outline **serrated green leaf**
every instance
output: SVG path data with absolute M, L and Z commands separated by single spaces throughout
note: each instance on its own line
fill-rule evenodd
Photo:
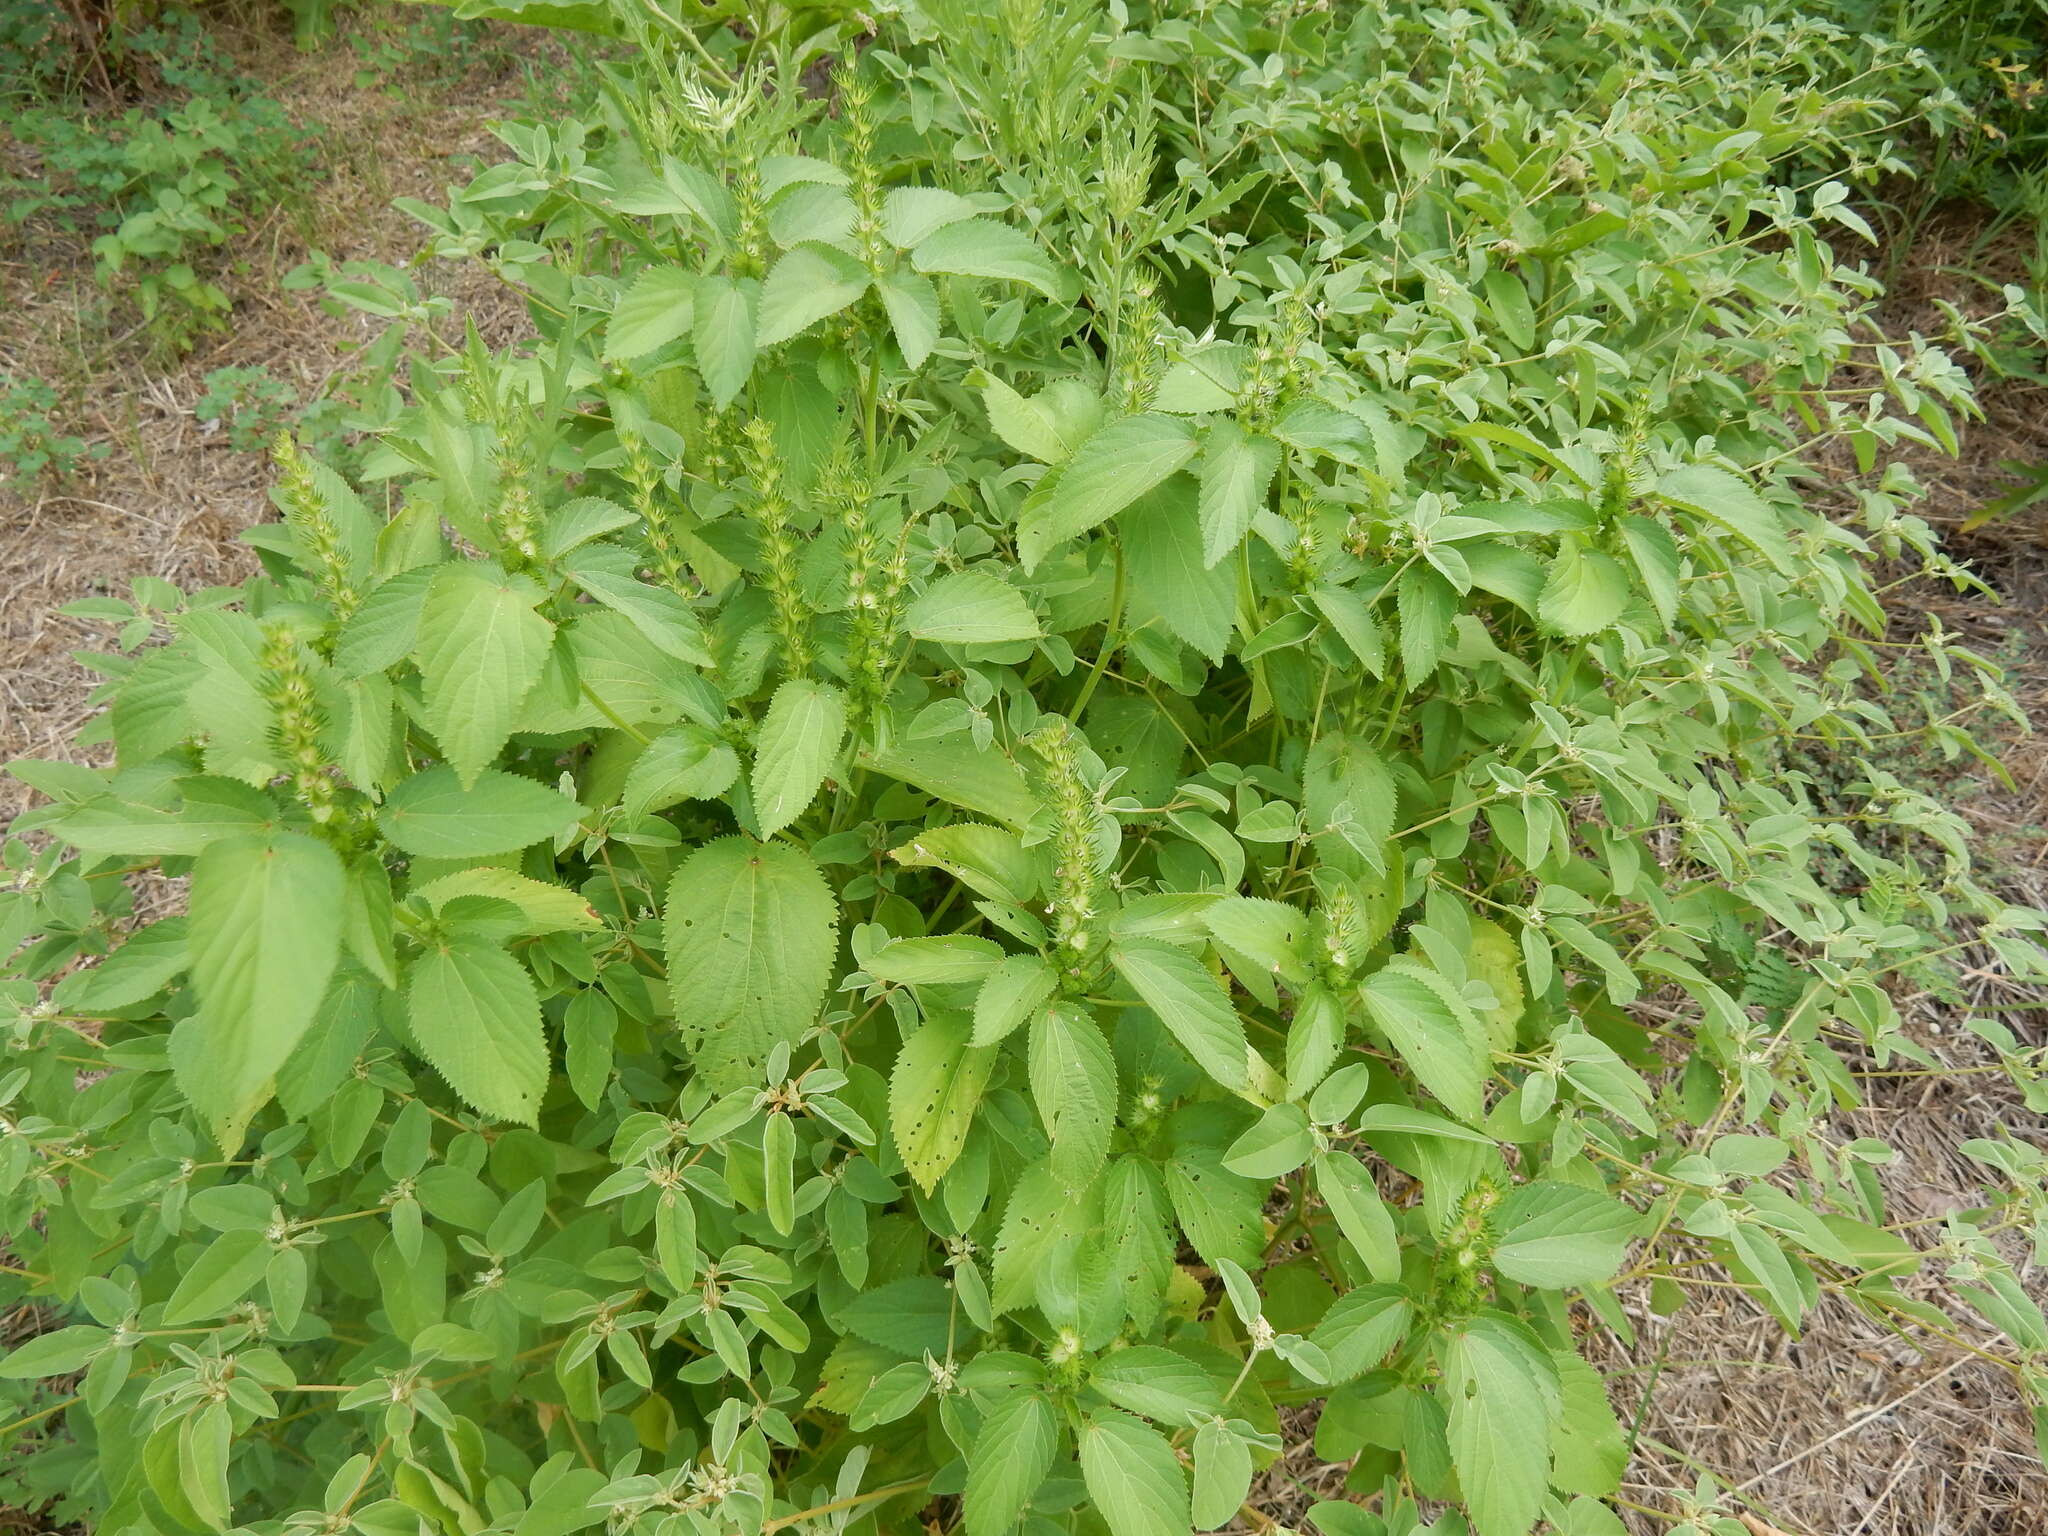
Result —
M 1054 1175 L 1072 1189 L 1084 1188 L 1106 1162 L 1116 1114 L 1117 1079 L 1115 1062 L 1104 1034 L 1084 1009 L 1072 1004 L 1056 1004 L 1039 1012 L 1032 1022 L 1028 1048 L 1029 1079 L 1033 1099 L 1052 1146 L 1050 1166 Z
M 1199 512 L 1203 566 L 1213 567 L 1238 548 L 1264 501 L 1280 459 L 1280 446 L 1268 437 L 1247 434 L 1227 417 L 1208 428 L 1200 477 Z
M 339 955 L 340 933 L 335 918 L 343 903 L 346 878 L 340 859 L 329 846 L 298 833 L 280 832 L 222 840 L 209 846 L 193 869 L 188 932 L 192 977 L 200 1008 L 175 1031 L 172 1055 L 180 1088 L 202 1113 L 224 1150 L 238 1147 L 251 1116 L 270 1096 L 274 1077 L 314 1019 Z
M 1553 1181 L 1540 1181 L 1517 1188 L 1496 1214 L 1495 1227 L 1500 1234 L 1492 1262 L 1502 1274 L 1520 1283 L 1547 1289 L 1582 1288 L 1605 1283 L 1619 1268 L 1638 1221 L 1637 1213 L 1611 1197 L 1592 1190 Z
M 465 859 L 485 858 L 516 851 L 558 834 L 584 814 L 584 808 L 566 796 L 526 778 L 492 769 L 479 773 L 472 786 L 465 789 L 450 766 L 428 769 L 403 781 L 387 799 L 377 818 L 380 827 L 393 846 L 418 857 Z
M 665 910 L 667 961 L 677 1027 L 699 1068 L 721 1090 L 746 1082 L 776 1042 L 795 1043 L 816 1020 L 837 950 L 838 906 L 812 860 L 794 848 L 731 836 L 701 847 L 681 864 L 670 883 Z
M 549 1057 L 536 990 L 525 968 L 497 945 L 478 938 L 460 937 L 426 948 L 411 964 L 406 985 L 407 1018 L 414 1037 L 431 1064 L 465 1101 L 488 1116 L 533 1125 L 549 1079 Z
M 949 644 L 999 644 L 1038 639 L 1042 631 L 1021 592 L 986 570 L 953 572 L 940 578 L 912 600 L 905 614 L 904 627 L 913 637 Z
M 1555 1363 L 1524 1325 L 1498 1314 L 1485 1314 L 1449 1335 L 1442 1350 L 1449 1450 L 1477 1536 L 1527 1536 L 1538 1518 L 1548 1483 L 1551 1442 L 1561 1401 Z
M 924 985 L 978 982 L 995 970 L 1005 956 L 1000 946 L 990 940 L 971 935 L 949 934 L 891 940 L 869 957 L 866 969 L 878 979 L 901 984 Z
M 1242 1024 L 1219 983 L 1193 955 L 1165 944 L 1131 939 L 1113 947 L 1111 957 L 1116 970 L 1160 1020 L 1170 1034 L 1213 1079 L 1227 1088 L 1240 1089 L 1248 1083 L 1247 1045 Z
M 919 272 L 952 274 L 1024 283 L 1056 301 L 1062 297 L 1063 285 L 1059 274 L 1039 246 L 1023 233 L 989 218 L 975 217 L 943 225 L 922 239 L 911 253 L 912 264 Z
M 1139 498 L 1117 516 L 1117 527 L 1128 564 L 1130 612 L 1137 625 L 1155 621 L 1214 663 L 1222 661 L 1232 633 L 1237 593 L 1234 567 L 1205 567 L 1201 561 L 1200 532 L 1191 506 L 1195 487 L 1185 476 L 1176 476 Z
M 545 594 L 536 583 L 477 562 L 456 562 L 439 567 L 423 603 L 414 655 L 422 676 L 425 720 L 464 788 L 473 787 L 510 736 L 521 703 L 539 680 L 555 630 L 534 608 Z
M 1539 620 L 1550 633 L 1574 637 L 1591 636 L 1611 628 L 1624 612 L 1632 593 L 1627 575 L 1618 562 L 1603 552 L 1568 541 L 1553 558 L 1537 607 Z
M 1485 1027 L 1436 973 L 1397 960 L 1366 979 L 1359 990 L 1369 1015 L 1394 1046 L 1423 1087 L 1460 1118 L 1476 1126 L 1484 1117 L 1484 1088 L 1488 1074 L 1488 1039 Z
M 756 343 L 762 347 L 779 344 L 854 302 L 869 287 L 870 274 L 858 261 L 833 247 L 805 243 L 781 255 L 761 286 Z
M 1052 549 L 1106 521 L 1173 474 L 1193 457 L 1197 443 L 1191 426 L 1178 418 L 1145 412 L 1108 424 L 1089 437 L 1068 461 L 1042 478 L 1024 503 L 1019 516 L 1017 539 L 1019 557 L 1026 571 L 1034 570 Z
M 1664 472 L 1658 479 L 1657 491 L 1667 501 L 1721 525 L 1764 555 L 1778 571 L 1789 576 L 1796 571 L 1782 515 L 1759 496 L 1746 480 L 1724 469 L 1704 464 L 1685 464 Z
M 1030 1500 L 1051 1469 L 1058 1442 L 1058 1429 L 1052 1406 L 1042 1392 L 1022 1391 L 1011 1394 L 986 1416 L 969 1459 L 961 1509 L 969 1536 L 1005 1536 L 1016 1524 Z
M 1044 957 L 1034 954 L 1006 956 L 984 979 L 975 997 L 971 1042 L 977 1046 L 995 1046 L 1050 999 L 1057 986 L 1058 976 Z
M 948 190 L 926 187 L 896 187 L 885 194 L 881 211 L 882 236 L 900 251 L 917 247 L 940 229 L 976 216 L 975 205 L 966 198 Z
M 1186 1536 L 1192 1523 L 1187 1484 L 1176 1456 L 1165 1438 L 1126 1413 L 1106 1411 L 1092 1417 L 1080 1433 L 1080 1460 L 1089 1498 L 1109 1529 L 1121 1536 Z
M 1316 1188 L 1346 1238 L 1376 1281 L 1397 1281 L 1401 1272 L 1401 1255 L 1394 1221 L 1368 1170 L 1354 1155 L 1333 1149 L 1315 1157 Z
M 845 696 L 832 686 L 794 678 L 778 687 L 759 733 L 751 779 L 755 811 L 761 836 L 767 839 L 794 821 L 811 804 L 836 758 L 846 730 Z
M 643 269 L 616 303 L 605 331 L 604 359 L 608 362 L 631 361 L 656 350 L 689 333 L 693 325 L 696 275 L 679 266 L 654 266 Z
M 994 1050 L 971 1046 L 966 1021 L 951 1015 L 935 1014 L 903 1044 L 890 1078 L 889 1099 L 892 1134 L 905 1167 L 928 1194 L 960 1155 L 997 1055 Z
M 719 275 L 701 279 L 696 293 L 693 335 L 698 368 L 715 404 L 722 409 L 730 405 L 744 387 L 753 369 L 757 349 L 756 314 L 759 287 L 750 280 L 737 281 Z
M 898 268 L 886 273 L 876 284 L 906 366 L 912 369 L 921 368 L 930 357 L 941 336 L 941 311 L 937 290 L 930 280 L 914 272 Z

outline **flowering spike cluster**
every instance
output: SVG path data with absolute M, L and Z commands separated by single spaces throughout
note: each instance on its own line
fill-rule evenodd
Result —
M 497 502 L 486 511 L 486 520 L 500 545 L 507 564 L 516 568 L 539 563 L 541 557 L 538 539 L 538 511 L 532 485 L 532 469 L 524 440 L 515 442 L 490 387 L 474 367 L 465 375 L 464 392 L 472 420 L 485 427 L 491 438 L 491 456 L 497 479 Z
M 1489 1217 L 1500 1201 L 1500 1191 L 1491 1180 L 1483 1178 L 1460 1198 L 1456 1211 L 1438 1246 L 1446 1261 L 1439 1265 L 1435 1301 L 1439 1316 L 1456 1317 L 1469 1313 L 1484 1300 L 1483 1272 L 1491 1260 L 1494 1243 Z
M 1128 299 L 1120 322 L 1112 390 L 1124 411 L 1135 412 L 1147 408 L 1165 366 L 1163 313 L 1150 282 L 1141 285 Z
M 828 476 L 826 496 L 839 506 L 844 531 L 848 610 L 847 657 L 851 713 L 856 725 L 878 716 L 895 666 L 895 639 L 901 620 L 908 580 L 908 524 L 890 548 L 875 523 L 872 487 L 854 471 L 836 467 Z
M 1061 717 L 1050 715 L 1028 740 L 1041 761 L 1040 786 L 1053 814 L 1054 888 L 1051 914 L 1063 985 L 1071 992 L 1086 983 L 1083 960 L 1094 944 L 1093 922 L 1099 907 L 1101 880 L 1097 865 L 1097 809 L 1095 796 L 1083 770 L 1079 743 L 1071 725 Z
M 1106 136 L 1100 176 L 1109 213 L 1119 227 L 1129 228 L 1146 204 L 1155 170 L 1156 154 L 1156 110 L 1149 79 L 1139 89 L 1116 133 Z
M 738 276 L 759 276 L 766 268 L 771 244 L 767 224 L 767 205 L 756 161 L 751 157 L 744 157 L 735 165 L 731 188 L 737 214 L 738 235 L 734 243 L 733 270 Z
M 757 417 L 746 423 L 744 452 L 745 466 L 755 490 L 755 513 L 762 530 L 762 552 L 775 627 L 782 642 L 786 674 L 793 677 L 807 674 L 812 662 L 811 613 L 801 590 L 797 538 L 790 518 L 791 506 L 783 487 L 781 462 L 768 420 Z
M 274 715 L 273 741 L 285 765 L 295 796 L 323 830 L 333 826 L 338 808 L 335 782 L 321 740 L 324 722 L 316 698 L 313 679 L 296 637 L 285 623 L 273 622 L 264 626 L 262 651 L 263 691 Z
M 1296 590 L 1306 593 L 1321 584 L 1324 564 L 1321 537 L 1316 524 L 1317 503 L 1303 496 L 1289 496 L 1286 501 L 1287 514 L 1296 536 L 1287 558 L 1289 578 Z
M 1315 332 L 1315 317 L 1301 296 L 1290 293 L 1280 299 L 1276 321 L 1269 336 L 1255 344 L 1242 395 L 1245 425 L 1254 430 L 1269 429 L 1283 401 L 1309 383 L 1310 365 L 1304 353 Z
M 1335 989 L 1344 987 L 1357 972 L 1367 951 L 1365 919 L 1355 891 L 1348 883 L 1341 883 L 1324 893 L 1318 909 L 1320 949 L 1319 963 L 1325 983 Z
M 879 277 L 888 256 L 880 221 L 881 193 L 874 152 L 875 132 L 872 110 L 873 88 L 862 79 L 857 65 L 847 64 L 838 70 L 835 81 L 844 113 L 849 191 L 856 211 L 855 234 L 863 264 Z
M 654 572 L 666 587 L 687 599 L 698 594 L 681 550 L 680 533 L 671 500 L 665 492 L 660 470 L 639 436 L 621 432 L 621 441 L 628 458 L 624 477 L 631 489 L 632 508 L 641 518 Z
M 349 618 L 362 599 L 349 574 L 348 561 L 333 507 L 315 479 L 313 463 L 287 432 L 280 432 L 273 446 L 273 461 L 280 477 L 278 488 L 285 518 L 312 565 L 314 577 L 331 608 L 337 625 Z
M 1602 512 L 1605 519 L 1611 520 L 1623 516 L 1630 510 L 1644 473 L 1643 466 L 1649 438 L 1648 409 L 1647 400 L 1639 394 L 1630 405 L 1627 429 L 1619 450 L 1608 464 L 1602 487 Z

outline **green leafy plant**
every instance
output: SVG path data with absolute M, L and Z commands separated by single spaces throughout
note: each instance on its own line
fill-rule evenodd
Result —
M 207 257 L 246 229 L 251 210 L 304 204 L 303 179 L 311 163 L 310 142 L 274 100 L 219 67 L 196 20 L 180 11 L 154 25 L 121 35 L 120 54 L 149 60 L 165 99 L 116 111 L 99 110 L 83 97 L 62 96 L 24 108 L 4 126 L 17 164 L 0 177 L 5 223 L 21 234 L 43 228 L 90 234 L 96 271 L 107 286 L 132 298 L 160 349 L 181 353 L 202 333 L 222 327 L 231 304 L 228 293 L 209 271 Z
M 1967 381 L 1940 349 L 1874 329 L 1875 284 L 1829 250 L 1855 180 L 1885 169 L 1895 55 L 1820 25 L 1748 16 L 1679 40 L 1620 5 L 1442 13 L 1399 2 L 1293 11 L 964 1 L 903 8 L 865 45 L 834 23 L 684 28 L 634 5 L 604 15 L 639 47 L 588 119 L 503 129 L 512 157 L 421 215 L 444 257 L 481 261 L 528 299 L 536 342 L 424 359 L 354 485 L 286 441 L 258 576 L 236 588 L 93 599 L 73 612 L 118 625 L 95 741 L 113 765 L 16 764 L 49 802 L 16 824 L 0 1156 L 12 1294 L 60 1315 L 0 1363 L 34 1441 L 3 1493 L 108 1531 L 413 1532 L 1182 1532 L 1231 1522 L 1311 1406 L 1351 1496 L 1308 1512 L 1324 1536 L 1610 1534 L 1629 1442 L 1576 1336 L 1729 1284 L 1795 1330 L 1824 1293 L 1909 1333 L 1966 1331 L 2038 1401 L 2048 1328 L 2001 1245 L 2048 1241 L 2039 1155 L 1982 1142 L 1987 1201 L 1931 1230 L 1887 1215 L 1883 1142 L 1837 1134 L 1864 1070 L 1937 1065 L 1901 1026 L 1894 987 L 1956 992 L 1965 963 L 2039 985 L 2041 922 L 1976 881 L 1963 822 L 1862 752 L 1982 753 L 1971 725 L 2008 704 L 1991 664 L 1937 635 L 1928 652 L 1973 691 L 1939 718 L 1891 719 L 1874 557 L 1968 585 L 1934 548 L 1892 444 L 1951 444 Z M 434 315 L 402 272 L 356 268 L 329 290 L 406 332 Z M 1803 454 L 1844 441 L 1864 473 L 1840 519 L 1806 500 Z M 1740 1498 L 1707 1479 L 1668 1498 L 1679 1533 L 1739 1533 Z M 140 922 L 135 875 L 184 878 L 186 909 Z M 1826 749 L 1853 767 L 1823 794 L 1792 758 Z
M 326 457 L 339 453 L 349 411 L 341 401 L 325 397 L 305 402 L 294 385 L 262 367 L 231 366 L 209 371 L 203 381 L 204 388 L 191 410 L 206 431 L 224 431 L 230 446 L 240 452 L 262 452 L 280 432 L 289 428 L 314 451 Z
M 46 480 L 61 483 L 72 479 L 87 462 L 107 455 L 106 443 L 91 444 L 59 427 L 55 417 L 59 402 L 55 390 L 44 381 L 0 374 L 0 485 L 19 491 Z

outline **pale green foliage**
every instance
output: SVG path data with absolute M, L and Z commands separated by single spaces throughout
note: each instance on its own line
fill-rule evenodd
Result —
M 1963 1331 L 2040 1401 L 2048 1326 L 1996 1242 L 2048 1243 L 2042 1157 L 2016 1141 L 1972 1144 L 1993 1195 L 1938 1227 L 1892 1221 L 1879 1142 L 1842 1133 L 1862 1073 L 1933 1062 L 1901 1029 L 1894 988 L 1953 993 L 1960 968 L 2041 984 L 2040 922 L 1979 882 L 1961 819 L 1873 759 L 1977 754 L 1971 718 L 2006 704 L 1993 668 L 1938 633 L 1920 648 L 1961 697 L 1929 723 L 1894 706 L 1873 561 L 1950 578 L 1888 448 L 1950 441 L 1969 396 L 1940 347 L 1876 330 L 1873 284 L 1826 242 L 1923 83 L 1897 50 L 1800 21 L 1561 0 L 1505 8 L 925 2 L 864 16 L 714 5 L 683 35 L 655 7 L 570 0 L 516 10 L 638 44 L 585 119 L 503 129 L 511 157 L 423 216 L 440 257 L 481 260 L 530 302 L 532 343 L 418 360 L 415 395 L 364 453 L 365 495 L 288 449 L 259 577 L 187 598 L 159 583 L 78 610 L 121 625 L 93 735 L 113 766 L 17 765 L 45 797 L 11 844 L 1 1160 L 8 1299 L 48 1308 L 53 1329 L 0 1361 L 32 1443 L 0 1495 L 114 1536 L 841 1532 L 1166 1536 L 1230 1523 L 1308 1404 L 1348 1494 L 1310 1512 L 1322 1536 L 1412 1536 L 1435 1500 L 1483 1536 L 1611 1531 L 1630 1441 L 1576 1340 L 1730 1282 L 1795 1330 L 1824 1293 L 1899 1330 Z M 399 276 L 366 275 L 335 295 L 404 326 L 434 314 Z M 132 874 L 191 875 L 188 913 L 138 922 Z M 1728 1532 L 1738 1502 L 1710 1482 L 1685 1492 L 1689 1536 Z M 1815 499 L 1801 457 L 1839 441 L 1861 478 Z M 2038 1065 L 2010 1030 L 1977 1025 L 2019 1079 Z

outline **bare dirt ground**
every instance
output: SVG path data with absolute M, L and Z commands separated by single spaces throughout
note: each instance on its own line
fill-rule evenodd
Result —
M 264 458 L 235 450 L 194 412 L 210 369 L 262 364 L 310 394 L 375 334 L 365 316 L 334 316 L 276 280 L 316 245 L 334 258 L 409 263 L 421 245 L 421 227 L 388 206 L 397 195 L 432 200 L 464 176 L 456 157 L 493 152 L 485 124 L 520 90 L 517 51 L 537 49 L 529 34 L 428 95 L 355 86 L 331 53 L 305 59 L 275 39 L 247 39 L 252 66 L 300 121 L 318 126 L 327 171 L 307 226 L 280 211 L 238 242 L 233 325 L 176 365 L 144 365 L 108 334 L 84 245 L 0 250 L 0 372 L 66 381 L 73 410 L 65 428 L 111 448 L 80 482 L 25 497 L 0 493 L 0 757 L 60 755 L 90 712 L 90 674 L 70 654 L 100 644 L 95 629 L 57 614 L 60 605 L 152 573 L 187 587 L 237 579 L 250 568 L 239 530 L 270 517 Z M 1638 1427 L 1638 1457 L 1624 1491 L 1638 1536 L 1667 1531 L 1679 1515 L 1671 1496 L 1706 1472 L 1741 1491 L 1751 1536 L 2040 1536 L 2048 1531 L 2048 1480 L 2011 1378 L 1958 1344 L 1910 1342 L 1842 1306 L 1824 1306 L 1795 1341 L 1736 1290 L 1705 1289 L 1676 1318 L 1656 1318 L 1642 1297 L 1626 1297 L 1639 1340 L 1597 1342 L 1622 1420 Z M 1868 1107 L 1842 1120 L 1841 1135 L 1882 1134 L 1905 1154 L 1885 1175 L 1898 1219 L 1928 1221 L 1975 1203 L 1974 1168 L 1956 1147 L 2003 1124 L 2038 1140 L 2041 1118 L 2026 1110 L 1949 1006 L 1925 997 L 1902 1000 L 1920 1042 L 1960 1071 L 1954 1077 L 1873 1076 Z M 1916 582 L 1898 593 L 1897 624 L 1918 631 L 1931 617 L 2009 663 L 2014 688 L 2036 726 L 2048 725 L 2048 507 L 1954 542 L 2005 600 L 2001 605 Z M 1960 459 L 1916 453 L 1912 464 L 1930 492 L 1919 513 L 1951 531 L 2006 487 L 1999 459 L 2048 460 L 2048 390 L 1987 380 L 1984 422 L 1970 428 Z M 1961 800 L 2014 903 L 2048 907 L 2048 745 L 2015 732 L 2005 751 L 2014 786 L 1959 772 Z M 1915 251 L 1887 308 L 1895 329 L 1937 331 L 1936 298 L 1982 307 L 1987 295 L 1949 272 L 1976 224 L 1966 211 L 1937 223 Z M 1308 1502 L 1341 1494 L 1343 1469 L 1315 1463 L 1305 1422 L 1298 1449 L 1263 1479 L 1256 1502 L 1273 1520 L 1301 1526 Z M 415 275 L 499 342 L 523 328 L 517 305 L 474 267 L 428 264 Z M 2048 1041 L 2040 1014 L 2002 1013 L 2029 1045 Z M 0 824 L 28 801 L 22 786 L 0 779 Z M 1973 982 L 1988 994 L 1998 983 L 1988 966 Z

